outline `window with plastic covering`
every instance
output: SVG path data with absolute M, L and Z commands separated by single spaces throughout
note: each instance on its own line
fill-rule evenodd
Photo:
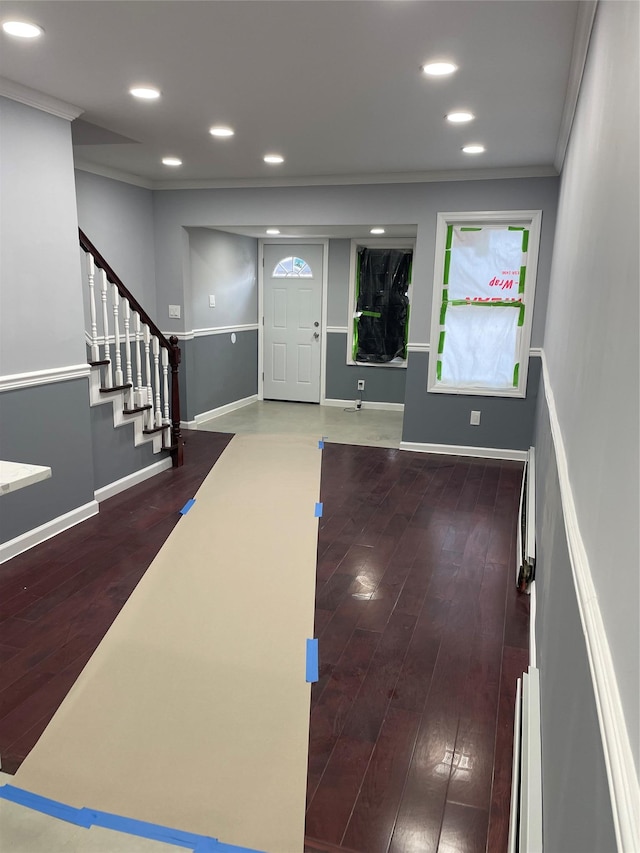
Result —
M 365 364 L 405 366 L 407 353 L 411 274 L 414 248 L 407 246 L 375 246 L 355 245 L 352 297 L 354 310 L 349 345 L 352 361 L 359 364 Z
M 429 392 L 521 397 L 525 397 L 540 231 L 541 211 L 500 211 L 476 213 L 438 213 L 428 388 Z

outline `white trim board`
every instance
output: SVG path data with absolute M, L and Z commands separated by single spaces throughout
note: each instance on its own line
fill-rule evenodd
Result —
M 61 118 L 72 121 L 84 113 L 84 109 L 53 97 L 4 77 L 0 77 L 0 95 L 7 98 Z
M 191 340 L 195 338 L 215 335 L 237 333 L 251 331 L 255 331 L 259 329 L 259 323 L 255 323 L 204 328 L 193 329 L 189 331 L 181 332 L 174 332 L 162 331 L 167 339 L 173 334 L 180 340 Z
M 150 465 L 96 490 L 94 494 L 96 502 L 100 503 L 124 491 L 129 488 L 138 484 L 172 467 L 172 459 L 169 457 L 166 458 Z
M 91 368 L 85 363 L 23 373 L 0 376 L 0 392 L 23 389 L 24 388 L 89 377 Z
M 529 451 L 510 449 L 504 449 L 453 445 L 411 442 L 401 441 L 399 446 L 400 450 L 449 455 L 455 455 L 482 458 L 501 459 L 513 461 L 526 461 Z
M 181 428 L 190 429 L 197 429 L 200 424 L 227 414 L 256 402 L 259 398 L 257 394 L 249 396 L 202 413 L 196 414 L 194 419 L 190 421 L 180 421 Z
M 361 410 L 397 411 L 404 412 L 404 403 L 390 402 L 381 402 L 362 400 Z M 326 398 L 321 404 L 330 407 L 351 408 L 354 406 L 354 399 L 347 400 Z
M 614 666 L 585 547 L 581 534 L 571 484 L 566 453 L 544 351 L 542 355 L 542 372 L 558 474 L 566 535 L 573 578 L 592 679 L 609 785 L 615 831 L 619 851 L 640 850 L 640 784 L 637 777 Z
M 0 544 L 0 563 L 3 563 L 75 525 L 97 514 L 99 510 L 98 502 L 93 500 L 16 537 L 16 538 Z

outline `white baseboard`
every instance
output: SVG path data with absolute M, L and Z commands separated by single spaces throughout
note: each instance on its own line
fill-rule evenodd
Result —
M 97 502 L 100 503 L 124 491 L 129 488 L 142 482 L 172 467 L 172 460 L 169 456 L 145 468 L 135 472 L 96 490 L 94 494 Z
M 199 424 L 203 423 L 216 418 L 227 414 L 258 401 L 258 395 L 256 394 L 219 407 L 215 409 L 202 413 L 196 414 L 194 419 L 190 421 L 180 421 L 181 428 L 192 429 L 197 429 Z
M 380 402 L 364 400 L 363 399 L 361 409 L 365 410 L 397 411 L 404 412 L 404 404 L 392 402 Z M 334 399 L 327 398 L 320 403 L 331 407 L 350 408 L 355 406 L 355 399 L 341 400 L 343 399 Z
M 60 516 L 13 539 L 0 544 L 0 563 L 3 563 L 75 525 L 97 514 L 99 510 L 98 502 L 94 500 Z
M 470 446 L 460 446 L 456 445 L 423 443 L 401 441 L 399 447 L 402 450 L 449 455 L 456 455 L 482 458 L 501 459 L 515 461 L 526 461 L 529 451 L 519 450 L 490 448 Z

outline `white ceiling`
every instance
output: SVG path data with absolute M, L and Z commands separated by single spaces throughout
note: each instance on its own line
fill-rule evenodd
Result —
M 147 186 L 283 183 L 313 183 L 479 176 L 478 170 L 508 170 L 509 174 L 552 174 L 566 123 L 565 96 L 570 93 L 572 47 L 580 3 L 567 0 L 257 0 L 100 0 L 28 2 L 1 0 L 0 20 L 19 18 L 38 22 L 46 31 L 40 39 L 26 43 L 0 33 L 0 76 L 83 109 L 82 117 L 74 122 L 76 145 L 76 160 L 94 171 L 130 176 Z M 429 79 L 419 72 L 424 61 L 444 57 L 454 59 L 460 70 L 448 79 Z M 127 93 L 130 85 L 152 83 L 163 91 L 159 102 L 138 102 Z M 452 126 L 443 119 L 447 111 L 469 108 L 477 118 L 466 126 Z M 234 139 L 218 142 L 207 131 L 213 123 L 228 123 L 237 130 Z M 275 150 L 285 155 L 285 163 L 275 167 L 262 163 L 264 153 Z M 462 154 L 461 146 L 470 142 L 483 142 L 487 153 L 474 156 Z M 185 164 L 176 171 L 160 164 L 163 155 L 180 156 Z

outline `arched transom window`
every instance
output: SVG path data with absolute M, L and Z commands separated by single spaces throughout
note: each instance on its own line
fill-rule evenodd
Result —
M 295 256 L 291 256 L 281 259 L 275 266 L 272 275 L 273 278 L 313 278 L 313 273 L 309 265 L 304 259 Z

